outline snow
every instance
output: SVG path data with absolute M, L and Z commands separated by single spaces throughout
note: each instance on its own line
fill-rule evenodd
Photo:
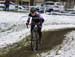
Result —
M 12 44 L 17 42 L 21 40 L 30 34 L 30 29 L 31 28 L 27 29 L 25 24 L 28 17 L 28 13 L 20 13 L 6 12 L 0 12 L 0 48 L 6 47 L 8 45 L 12 45 Z M 55 30 L 63 29 L 68 28 L 75 28 L 75 16 L 71 16 L 59 15 L 54 15 L 40 14 L 44 17 L 45 21 L 43 25 L 42 31 Z M 75 48 L 75 46 L 72 45 L 75 43 L 75 41 L 72 41 L 72 37 L 75 38 L 74 33 L 75 35 L 75 31 L 73 31 L 65 35 L 66 37 L 63 43 L 64 48 L 63 46 L 62 49 L 58 51 L 59 55 L 56 55 L 56 50 L 54 50 L 54 49 L 46 53 L 44 53 L 40 54 L 42 55 L 42 57 L 44 56 L 49 57 L 53 56 L 54 57 L 66 57 L 65 54 L 70 54 L 66 56 L 69 57 L 71 54 L 72 56 L 71 51 L 73 54 L 74 56 L 75 54 L 74 55 L 75 51 L 74 46 Z M 65 42 L 68 40 L 69 40 L 66 45 Z M 48 53 L 52 54 L 50 55 L 46 54 Z M 69 49 L 68 51 L 63 51 L 66 50 Z M 66 46 L 69 46 L 67 49 Z M 41 54 L 45 54 L 43 55 Z M 72 43 L 69 43 L 70 42 Z M 72 49 L 74 50 L 71 50 Z
M 55 30 L 62 29 L 71 28 L 75 28 L 75 25 L 46 25 L 48 26 L 44 26 L 42 29 L 42 31 L 45 31 L 52 30 L 50 31 Z
M 5 12 L 0 12 L 0 48 L 4 47 L 8 45 L 12 44 L 21 40 L 30 34 L 30 29 L 27 29 L 25 24 L 28 17 L 28 13 L 23 14 L 21 13 L 6 12 Z M 58 16 L 52 15 L 40 14 L 44 17 L 45 21 L 43 25 L 43 30 L 42 28 L 43 31 L 52 30 L 60 29 L 65 28 L 70 28 L 75 27 L 74 25 L 75 23 L 74 24 L 75 20 L 75 17 L 73 16 L 60 16 L 56 15 Z
M 0 48 L 5 47 L 8 45 L 10 45 L 14 43 L 19 41 L 24 38 L 24 34 L 25 36 L 29 35 L 29 29 L 26 29 L 26 25 L 25 24 L 27 17 L 26 18 L 27 14 L 14 13 L 10 12 L 0 12 Z M 22 19 L 23 18 L 25 19 Z

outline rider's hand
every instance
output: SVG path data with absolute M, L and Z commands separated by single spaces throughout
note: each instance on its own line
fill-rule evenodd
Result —
M 25 24 L 28 25 L 28 23 Z
M 27 29 L 28 27 L 28 23 L 26 23 Z
M 42 23 L 39 22 L 36 24 L 40 25 Z

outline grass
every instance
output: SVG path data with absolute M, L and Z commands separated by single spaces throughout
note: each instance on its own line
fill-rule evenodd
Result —
M 43 52 L 46 52 L 50 50 L 56 46 L 61 44 L 63 41 L 63 39 L 66 37 L 64 35 L 68 32 L 73 31 L 71 30 L 75 30 L 75 29 L 71 28 L 73 29 L 65 29 L 53 31 L 47 31 L 45 32 L 44 30 L 42 37 L 43 35 L 42 40 L 42 49 L 36 52 L 31 51 L 30 44 L 30 36 L 26 37 L 26 39 L 24 39 L 21 41 L 12 45 L 9 45 L 7 49 L 5 47 L 5 50 L 3 49 L 5 52 L 8 48 L 9 51 L 5 53 L 0 55 L 0 57 L 36 57 L 36 54 L 39 53 L 39 54 Z

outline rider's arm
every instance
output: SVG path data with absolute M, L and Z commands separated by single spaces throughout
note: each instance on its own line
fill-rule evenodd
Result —
M 27 24 L 29 24 L 30 20 L 30 14 L 28 15 Z
M 30 17 L 28 17 L 27 23 L 29 24 L 30 21 Z
M 44 22 L 44 18 L 40 16 L 41 22 L 42 24 Z
M 44 21 L 44 18 L 39 14 L 38 15 L 40 19 L 41 25 Z
M 28 25 L 30 21 L 30 14 L 29 14 L 26 24 L 26 25 L 28 29 Z

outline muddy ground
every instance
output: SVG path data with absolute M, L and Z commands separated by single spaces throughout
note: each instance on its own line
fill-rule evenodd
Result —
M 75 30 L 75 28 L 72 28 L 68 29 L 64 29 L 60 30 L 52 31 L 43 32 L 43 33 L 42 37 L 43 35 L 42 40 L 42 49 L 36 52 L 31 51 L 30 44 L 25 47 L 23 47 L 20 49 L 13 51 L 11 51 L 5 54 L 1 55 L 0 56 L 1 57 L 36 57 L 35 54 L 38 53 L 46 52 L 46 51 L 50 50 L 57 45 L 60 45 L 65 37 L 64 35 L 69 32 L 73 30 Z

